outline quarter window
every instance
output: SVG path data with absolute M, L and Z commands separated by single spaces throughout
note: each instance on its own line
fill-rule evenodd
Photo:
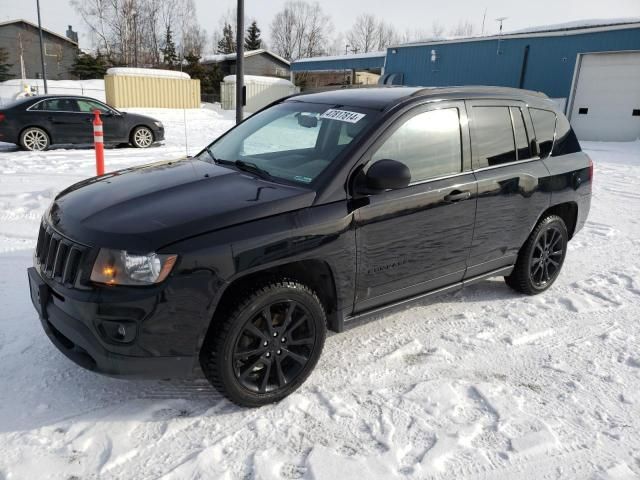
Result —
M 556 114 L 551 111 L 533 108 L 529 108 L 539 148 L 541 158 L 547 158 L 551 152 L 553 146 L 556 124 Z
M 473 146 L 478 163 L 479 168 L 498 165 L 505 163 L 517 161 L 513 131 L 509 107 L 495 106 L 483 107 L 473 107 L 473 115 L 472 132 Z
M 415 115 L 400 126 L 379 148 L 372 156 L 371 163 L 381 159 L 391 159 L 404 163 L 410 170 L 412 183 L 460 172 L 462 166 L 461 143 L 461 134 L 458 108 L 443 108 L 445 109 L 432 110 Z

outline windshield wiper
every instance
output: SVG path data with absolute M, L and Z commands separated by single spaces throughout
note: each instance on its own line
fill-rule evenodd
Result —
M 219 163 L 218 162 L 218 160 L 213 153 L 210 146 L 206 146 L 205 149 L 215 164 Z
M 261 168 L 254 163 L 248 162 L 241 160 L 236 160 L 233 164 L 239 169 L 247 172 L 252 173 L 262 178 L 270 180 L 273 178 L 269 172 Z

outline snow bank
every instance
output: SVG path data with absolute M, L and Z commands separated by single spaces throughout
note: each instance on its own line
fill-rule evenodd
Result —
M 288 80 L 280 78 L 263 76 L 245 75 L 244 78 L 244 82 L 246 85 L 251 84 L 258 84 L 279 85 L 289 87 L 295 87 L 293 83 Z M 228 83 L 235 84 L 236 80 L 236 75 L 228 75 L 223 78 L 223 82 Z
M 184 72 L 162 69 L 139 68 L 127 67 L 115 67 L 107 69 L 107 75 L 120 76 L 152 77 L 165 78 L 173 78 L 184 79 L 186 80 L 191 78 L 188 74 Z
M 47 80 L 48 94 L 55 94 L 82 95 L 105 101 L 105 93 L 104 80 L 100 79 L 92 80 Z M 0 82 L 0 105 L 12 102 L 16 99 L 24 96 L 26 91 L 32 91 L 40 95 L 44 94 L 44 85 L 42 79 L 12 79 L 4 82 Z

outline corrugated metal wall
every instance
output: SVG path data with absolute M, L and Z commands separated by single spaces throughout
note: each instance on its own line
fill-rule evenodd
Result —
M 136 107 L 143 108 L 200 108 L 200 81 L 172 78 L 105 75 L 105 94 L 107 103 L 116 108 Z
M 255 112 L 275 101 L 298 92 L 298 88 L 291 85 L 280 84 L 268 81 L 264 82 L 256 81 L 246 82 L 246 103 L 244 110 L 248 112 Z M 229 82 L 221 82 L 221 105 L 224 110 L 235 109 L 235 95 L 236 87 L 235 83 Z
M 419 86 L 484 85 L 518 87 L 526 46 L 529 45 L 528 61 L 522 88 L 542 91 L 552 98 L 569 98 L 576 60 L 579 53 L 628 50 L 640 50 L 640 29 L 630 29 L 548 37 L 513 38 L 503 37 L 499 44 L 497 39 L 429 45 L 396 47 L 387 51 L 386 73 L 404 73 L 404 85 Z M 436 50 L 436 62 L 431 62 L 432 50 Z

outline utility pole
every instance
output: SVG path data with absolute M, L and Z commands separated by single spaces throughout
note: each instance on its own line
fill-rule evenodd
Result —
M 243 119 L 244 80 L 244 73 L 243 69 L 244 59 L 244 0 L 238 0 L 237 6 L 236 47 L 237 51 L 236 68 L 236 124 L 240 123 Z
M 41 60 L 42 75 L 44 86 L 44 91 L 46 95 L 48 92 L 47 82 L 46 75 L 46 71 L 44 55 L 43 37 L 43 33 L 41 25 L 40 5 L 39 0 L 36 0 L 37 6 L 38 25 L 39 33 L 40 50 Z
M 347 83 L 347 70 L 344 70 L 344 74 L 343 83 L 345 86 Z M 347 44 L 345 46 L 345 56 L 348 55 L 348 50 L 350 46 L 351 45 Z

